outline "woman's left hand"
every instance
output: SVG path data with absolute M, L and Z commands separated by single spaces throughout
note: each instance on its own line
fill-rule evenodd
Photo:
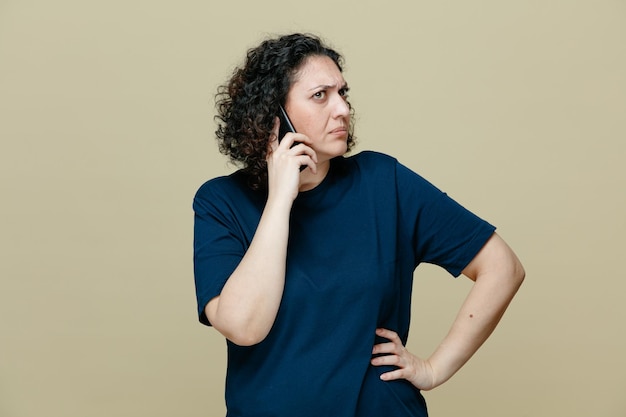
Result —
M 429 390 L 435 387 L 436 385 L 434 372 L 429 362 L 418 357 L 409 352 L 402 343 L 397 333 L 387 329 L 380 328 L 375 330 L 377 335 L 390 341 L 374 345 L 372 352 L 374 354 L 382 354 L 382 356 L 378 356 L 371 359 L 371 365 L 378 366 L 388 365 L 397 367 L 397 369 L 382 374 L 380 378 L 385 381 L 404 379 L 410 382 L 416 387 L 421 390 Z

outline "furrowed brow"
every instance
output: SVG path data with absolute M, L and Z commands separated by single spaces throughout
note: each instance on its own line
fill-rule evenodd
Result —
M 325 90 L 337 88 L 337 85 L 339 84 L 331 84 L 333 85 L 325 84 L 321 84 L 323 85 L 318 85 L 314 87 L 309 89 L 309 91 L 318 90 Z M 345 82 L 341 85 L 340 89 L 347 89 L 349 88 L 346 82 Z

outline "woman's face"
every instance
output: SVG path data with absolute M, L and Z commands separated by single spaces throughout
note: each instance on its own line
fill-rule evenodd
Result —
M 338 67 L 331 58 L 324 56 L 310 56 L 303 64 L 297 73 L 295 79 L 287 95 L 285 109 L 297 132 L 305 135 L 311 139 L 312 143 L 311 147 L 316 151 L 319 163 L 344 154 L 347 150 L 347 139 L 350 122 L 350 109 L 347 100 L 348 87 Z

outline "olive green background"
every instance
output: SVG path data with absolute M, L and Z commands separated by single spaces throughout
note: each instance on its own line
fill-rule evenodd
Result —
M 87 1 L 0 1 L 0 417 L 224 416 L 225 341 L 218 333 L 197 323 L 192 270 L 192 196 L 203 181 L 234 169 L 215 149 L 213 94 L 248 50 L 269 34 L 303 31 L 319 34 L 346 56 L 345 76 L 351 86 L 351 100 L 357 112 L 358 150 L 371 149 L 392 154 L 494 225 L 521 257 L 528 277 L 498 329 L 476 356 L 450 382 L 426 394 L 432 416 L 626 416 L 626 360 L 624 248 L 626 197 L 626 1 L 493 1 L 287 1 L 241 2 L 137 0 Z M 427 356 L 445 334 L 471 282 L 453 279 L 440 269 L 424 265 L 416 273 L 410 350 Z

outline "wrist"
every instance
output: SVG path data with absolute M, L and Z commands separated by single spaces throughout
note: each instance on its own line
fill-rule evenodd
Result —
M 275 213 L 280 216 L 286 215 L 288 216 L 290 212 L 295 198 L 290 198 L 289 196 L 279 195 L 275 193 L 270 193 L 267 200 L 265 205 L 264 212 L 271 213 Z

